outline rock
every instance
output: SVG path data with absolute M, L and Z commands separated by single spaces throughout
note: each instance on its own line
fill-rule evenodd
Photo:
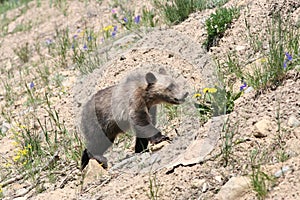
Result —
M 220 200 L 237 199 L 241 199 L 241 198 L 245 193 L 251 189 L 250 180 L 248 177 L 241 176 L 239 177 L 233 177 L 221 188 L 219 192 L 216 196 L 216 199 Z
M 192 180 L 191 184 L 193 188 L 199 188 L 203 186 L 203 184 L 207 181 L 204 179 L 195 179 L 193 180 Z
M 206 182 L 204 182 L 202 186 L 202 192 L 204 193 L 208 190 L 209 184 Z
M 298 118 L 294 115 L 291 115 L 288 120 L 288 125 L 291 127 L 295 127 L 293 128 L 300 127 L 300 123 L 299 119 L 296 119 Z
M 290 167 L 288 166 L 283 166 L 281 169 L 276 172 L 275 172 L 274 176 L 277 178 L 281 177 L 283 175 L 287 172 L 290 171 Z
M 236 52 L 237 51 L 241 51 L 246 49 L 246 47 L 244 46 L 239 45 L 235 47 Z
M 274 128 L 274 124 L 268 119 L 263 119 L 259 121 L 255 124 L 255 129 L 253 135 L 258 138 L 265 137 L 270 134 L 270 133 Z
M 215 179 L 216 180 L 220 183 L 222 183 L 222 178 L 223 180 L 222 176 L 216 176 Z
M 16 197 L 18 198 L 14 198 L 14 200 L 26 200 L 28 198 L 26 197 Z
M 84 170 L 86 174 L 85 173 L 83 184 L 84 182 L 84 186 L 89 185 L 87 184 L 95 182 L 99 180 L 103 175 L 107 173 L 108 172 L 104 169 L 102 167 L 96 160 L 92 159 L 91 159 L 88 164 L 88 165 L 85 170 Z
M 151 151 L 155 151 L 159 150 L 165 146 L 169 144 L 169 142 L 165 141 L 163 141 L 159 143 L 150 147 Z
M 5 122 L 3 122 L 1 128 L 2 135 L 3 134 L 5 134 L 11 127 L 11 125 L 9 123 Z

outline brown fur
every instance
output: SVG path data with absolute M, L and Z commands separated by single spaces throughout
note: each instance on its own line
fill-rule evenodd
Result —
M 87 149 L 83 152 L 82 159 L 82 169 L 87 165 L 90 158 L 94 158 L 105 167 L 107 167 L 107 161 L 103 154 L 114 141 L 117 135 L 125 132 L 131 129 L 136 133 L 136 141 L 135 152 L 139 153 L 147 149 L 148 141 L 152 143 L 157 143 L 167 139 L 159 130 L 155 128 L 156 114 L 156 109 L 155 105 L 164 102 L 174 104 L 179 104 L 183 102 L 187 95 L 175 81 L 173 78 L 167 75 L 164 69 L 160 69 L 160 73 L 149 72 L 145 74 L 135 74 L 129 76 L 119 84 L 98 91 L 85 106 L 83 110 L 83 115 L 82 122 L 83 132 L 86 137 L 87 143 Z

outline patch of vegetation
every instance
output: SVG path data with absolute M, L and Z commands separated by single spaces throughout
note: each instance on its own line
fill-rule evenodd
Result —
M 154 4 L 161 12 L 167 23 L 174 24 L 178 24 L 184 21 L 192 12 L 199 11 L 209 8 L 213 8 L 219 6 L 221 6 L 227 2 L 229 0 L 169 0 L 154 0 Z
M 158 200 L 159 198 L 158 194 L 159 190 L 159 186 L 157 182 L 157 179 L 156 174 L 152 175 L 151 174 L 151 170 L 149 173 L 149 193 L 148 195 L 149 199 L 154 200 Z
M 30 49 L 28 41 L 27 43 L 26 41 L 25 45 L 22 46 L 15 49 L 14 50 L 15 53 L 23 63 L 27 63 L 29 60 L 31 56 L 31 52 Z
M 256 192 L 258 199 L 265 199 L 267 195 L 270 188 L 274 184 L 275 180 L 273 177 L 265 173 L 261 170 L 261 160 L 259 157 L 259 151 L 256 149 L 254 149 L 251 154 L 250 160 L 251 170 L 250 179 L 251 177 L 251 184 L 253 188 L 254 191 Z
M 0 15 L 1 15 L 9 10 L 13 9 L 25 4 L 26 5 L 31 1 L 33 0 L 17 0 L 19 1 L 13 0 L 0 0 Z
M 234 107 L 234 101 L 240 97 L 242 93 L 243 92 L 234 93 L 230 90 L 226 90 L 225 88 L 215 87 L 217 88 L 204 88 L 201 94 L 200 90 L 194 94 L 194 98 L 198 101 L 195 105 L 199 112 L 200 116 L 200 121 L 206 122 L 207 120 L 213 116 L 217 116 L 231 113 L 233 111 Z
M 229 28 L 231 23 L 232 23 L 233 19 L 238 18 L 239 14 L 239 9 L 237 8 L 218 8 L 215 13 L 211 14 L 209 18 L 206 21 L 207 38 L 203 45 L 204 45 L 207 50 L 209 50 L 212 46 L 216 46 L 217 45 L 219 40 L 224 36 L 225 31 Z
M 284 21 L 281 16 L 273 16 L 271 22 L 268 22 L 268 26 L 266 36 L 266 40 L 269 48 L 266 50 L 257 46 L 259 42 L 257 38 L 251 35 L 249 35 L 250 40 L 250 44 L 254 50 L 256 49 L 261 56 L 261 57 L 253 61 L 261 61 L 255 64 L 248 64 L 253 68 L 250 70 L 246 70 L 245 67 L 240 66 L 244 64 L 239 63 L 238 55 L 234 54 L 228 54 L 228 58 L 225 64 L 227 67 L 226 75 L 234 74 L 238 79 L 242 80 L 241 90 L 251 87 L 260 92 L 262 92 L 268 89 L 276 89 L 285 80 L 287 72 L 300 64 L 299 53 L 299 48 L 300 42 L 298 38 L 300 37 L 300 32 L 289 19 Z M 251 27 L 246 20 L 246 25 L 250 30 Z M 248 34 L 252 34 L 249 29 Z

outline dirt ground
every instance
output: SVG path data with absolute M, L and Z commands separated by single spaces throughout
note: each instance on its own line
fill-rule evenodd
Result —
M 192 95 L 182 107 L 178 118 L 157 125 L 173 140 L 153 147 L 151 153 L 134 154 L 134 141 L 130 141 L 129 148 L 124 148 L 125 144 L 119 141 L 105 154 L 109 161 L 109 167 L 106 171 L 92 159 L 86 170 L 82 174 L 77 163 L 60 164 L 59 176 L 54 183 L 45 183 L 41 192 L 34 188 L 25 193 L 31 185 L 26 181 L 16 181 L 3 189 L 4 199 L 164 199 L 258 199 L 251 185 L 253 151 L 257 151 L 256 162 L 260 161 L 265 164 L 260 166 L 264 173 L 278 178 L 268 182 L 268 193 L 265 199 L 300 199 L 300 100 L 300 73 L 298 68 L 288 72 L 286 80 L 277 88 L 258 95 L 253 91 L 244 94 L 236 100 L 233 113 L 222 116 L 215 116 L 204 125 L 199 122 Z M 183 76 L 189 94 L 195 94 L 195 88 L 223 86 L 223 82 L 219 80 L 215 60 L 224 61 L 228 53 L 236 51 L 246 69 L 262 57 L 250 47 L 245 20 L 250 24 L 252 33 L 262 40 L 262 48 L 267 48 L 264 38 L 267 25 L 271 12 L 291 13 L 290 18 L 300 24 L 300 3 L 296 0 L 230 0 L 225 6 L 240 6 L 240 17 L 234 21 L 217 46 L 206 52 L 202 47 L 206 35 L 205 21 L 215 9 L 209 9 L 191 14 L 183 23 L 169 27 L 163 25 L 143 32 L 141 37 L 138 33 L 119 30 L 118 37 L 111 43 L 98 49 L 96 53 L 101 54 L 105 61 L 90 74 L 82 76 L 72 64 L 60 69 L 59 73 L 64 77 L 62 84 L 65 92 L 61 93 L 62 88 L 53 88 L 53 93 L 61 97 L 51 96 L 51 102 L 64 120 L 66 127 L 71 130 L 78 130 L 78 122 L 83 104 L 98 90 L 117 83 L 128 74 L 137 69 L 156 70 L 160 67 L 164 67 L 174 76 Z M 12 84 L 21 81 L 24 76 L 28 83 L 37 75 L 31 72 L 42 54 L 48 64 L 55 66 L 57 59 L 50 56 L 45 48 L 41 48 L 40 53 L 33 50 L 27 66 L 23 65 L 13 50 L 27 43 L 33 49 L 36 43 L 44 44 L 47 39 L 54 39 L 56 27 L 62 29 L 68 27 L 70 35 L 76 34 L 77 30 L 91 28 L 96 32 L 113 23 L 112 13 L 113 5 L 109 0 L 102 1 L 67 1 L 67 7 L 50 7 L 48 2 L 42 1 L 39 7 L 37 1 L 29 2 L 29 7 L 24 13 L 20 7 L 7 12 L 6 17 L 13 20 L 8 25 L 8 33 L 0 38 L 0 51 L 1 79 Z M 7 111 L 15 119 L 21 118 L 28 111 L 22 106 L 26 100 L 21 87 L 16 85 L 14 89 L 17 101 Z M 8 134 L 0 138 L 1 165 L 14 156 L 13 137 Z M 229 122 L 227 131 L 232 132 L 235 143 L 232 148 L 229 163 L 226 167 L 221 153 L 225 140 L 223 123 Z M 140 14 L 143 5 L 150 7 L 148 1 L 127 1 L 128 5 L 136 5 L 135 13 Z M 0 119 L 2 133 L 6 129 L 12 127 L 2 115 Z M 19 24 L 31 24 L 31 29 L 23 31 L 15 31 Z M 5 106 L 5 91 L 2 86 L 0 90 L 1 108 Z M 278 152 L 283 149 L 288 158 L 284 161 L 278 160 Z M 233 90 L 239 91 L 239 82 Z M 38 92 L 43 93 L 44 88 L 38 88 Z M 28 72 L 21 75 L 21 68 Z M 14 74 L 11 79 L 7 72 Z

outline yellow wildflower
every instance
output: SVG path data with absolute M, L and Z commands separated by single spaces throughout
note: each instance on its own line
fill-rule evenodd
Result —
M 19 147 L 20 143 L 16 141 L 12 142 L 13 146 L 17 147 L 18 145 Z
M 204 88 L 203 91 L 203 93 L 216 93 L 217 91 L 217 89 L 215 88 Z
M 209 90 L 209 88 L 204 88 L 203 91 L 203 93 L 207 93 Z
M 13 161 L 16 162 L 20 160 L 21 156 L 22 155 L 18 154 L 17 155 L 13 157 Z
M 216 93 L 217 91 L 217 89 L 215 88 L 209 88 L 208 92 L 211 93 Z
M 104 31 L 108 31 L 114 28 L 113 27 L 112 25 L 109 25 L 103 28 Z
M 264 57 L 260 59 L 261 64 L 262 63 L 266 63 L 267 62 L 267 58 Z
M 201 94 L 199 93 L 195 93 L 193 97 L 194 98 L 202 97 L 201 96 Z
M 6 162 L 3 166 L 4 168 L 8 168 L 12 166 L 12 164 L 8 162 Z
M 20 154 L 24 156 L 26 156 L 28 153 L 28 149 L 26 148 L 22 150 L 20 150 Z

